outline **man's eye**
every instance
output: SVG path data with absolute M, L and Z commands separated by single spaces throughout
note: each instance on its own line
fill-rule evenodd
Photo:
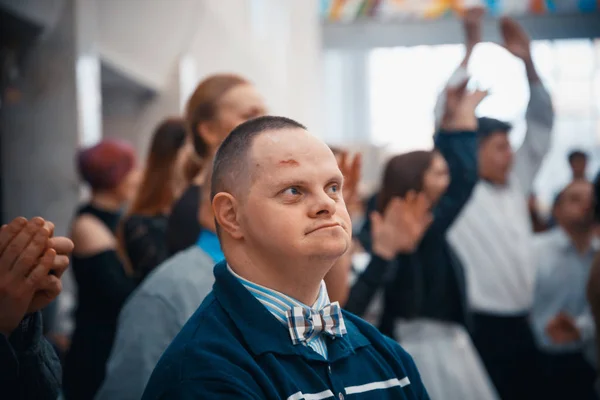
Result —
M 296 196 L 300 194 L 300 192 L 298 188 L 296 187 L 291 187 L 287 189 L 282 193 L 289 195 Z

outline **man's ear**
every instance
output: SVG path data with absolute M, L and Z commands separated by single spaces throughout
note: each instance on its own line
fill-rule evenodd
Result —
M 212 203 L 215 219 L 221 229 L 221 233 L 225 232 L 234 239 L 240 239 L 244 237 L 238 219 L 238 203 L 232 195 L 226 192 L 219 192 L 214 198 Z

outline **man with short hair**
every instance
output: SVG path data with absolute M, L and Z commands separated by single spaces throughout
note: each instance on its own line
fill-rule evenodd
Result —
M 212 291 L 163 355 L 152 375 L 142 399 L 185 399 L 190 398 L 241 399 L 344 399 L 346 395 L 359 394 L 364 399 L 429 399 L 413 360 L 398 344 L 382 336 L 374 327 L 341 309 L 337 303 L 330 304 L 323 278 L 339 257 L 347 251 L 351 238 L 351 223 L 342 195 L 343 178 L 331 150 L 320 140 L 310 135 L 301 124 L 283 117 L 262 117 L 243 123 L 233 130 L 216 153 L 212 178 L 212 203 L 220 241 L 226 260 L 215 267 L 215 283 Z
M 468 301 L 473 314 L 473 340 L 502 399 L 529 399 L 538 397 L 537 384 L 531 372 L 535 371 L 536 349 L 528 321 L 528 315 L 532 306 L 536 263 L 532 253 L 532 228 L 527 205 L 527 196 L 531 191 L 535 177 L 549 148 L 554 115 L 551 98 L 541 82 L 533 62 L 530 47 L 530 39 L 517 22 L 509 18 L 502 18 L 500 27 L 503 35 L 505 48 L 523 61 L 529 82 L 530 98 L 526 114 L 527 132 L 521 148 L 514 154 L 509 141 L 510 124 L 490 118 L 479 118 L 479 181 L 469 202 L 449 232 L 449 240 L 462 262 L 466 273 Z
M 591 349 L 595 331 L 589 305 L 586 296 L 586 288 L 594 256 L 598 249 L 598 244 L 594 239 L 594 197 L 592 184 L 586 181 L 580 180 L 571 183 L 557 196 L 553 210 L 558 226 L 549 231 L 535 236 L 534 249 L 537 259 L 536 288 L 531 316 L 533 329 L 542 359 L 540 364 L 545 382 L 553 382 L 546 386 L 547 393 L 539 398 L 550 399 L 594 399 L 593 388 L 595 373 L 589 362 L 596 356 Z

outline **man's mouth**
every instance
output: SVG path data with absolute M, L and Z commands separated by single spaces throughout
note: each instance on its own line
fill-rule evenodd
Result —
M 341 224 L 331 222 L 333 223 L 323 224 L 311 230 L 306 234 L 308 234 L 321 230 L 325 229 L 329 229 L 337 227 L 341 227 Z

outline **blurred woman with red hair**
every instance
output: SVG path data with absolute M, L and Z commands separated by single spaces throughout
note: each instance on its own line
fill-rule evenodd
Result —
M 121 210 L 132 198 L 137 186 L 138 179 L 136 154 L 132 146 L 125 142 L 111 139 L 107 139 L 94 146 L 80 151 L 77 158 L 77 166 L 80 176 L 91 188 L 91 197 L 89 202 L 78 209 L 71 227 L 71 237 L 75 245 L 72 260 L 72 267 L 78 288 L 78 304 L 75 316 L 76 327 L 72 339 L 71 347 L 66 357 L 64 375 L 64 393 L 66 398 L 83 400 L 92 398 L 103 379 L 105 366 L 114 338 L 118 314 L 123 303 L 136 286 L 135 280 L 127 275 L 117 253 L 115 232 L 121 216 Z

